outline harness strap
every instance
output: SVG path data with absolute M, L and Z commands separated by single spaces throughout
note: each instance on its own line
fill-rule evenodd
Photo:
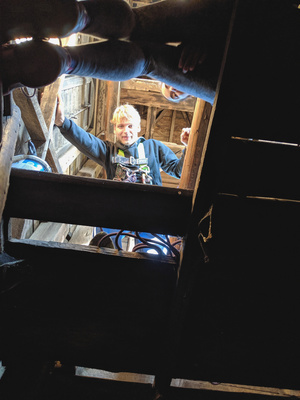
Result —
M 138 148 L 139 159 L 146 159 L 145 155 L 145 151 L 143 143 L 141 143 L 143 142 L 139 143 Z
M 145 151 L 143 143 L 139 143 L 138 148 L 139 158 L 137 158 L 137 159 L 132 156 L 128 157 L 130 158 L 125 157 L 124 152 L 122 149 L 118 149 L 118 153 L 119 154 L 114 157 L 112 157 L 112 163 L 120 163 L 126 165 L 147 165 L 149 159 L 145 157 Z
M 142 165 L 147 164 L 148 160 L 147 158 L 142 158 L 135 159 L 135 158 L 131 156 L 128 158 L 122 156 L 116 155 L 118 156 L 112 157 L 112 163 L 119 163 L 127 165 Z

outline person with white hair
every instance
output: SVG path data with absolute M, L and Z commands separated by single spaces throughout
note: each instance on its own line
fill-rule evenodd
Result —
M 185 148 L 180 158 L 168 147 L 160 141 L 153 139 L 146 140 L 144 137 L 138 137 L 141 130 L 141 119 L 137 110 L 131 105 L 127 104 L 119 106 L 115 109 L 111 123 L 113 124 L 116 141 L 115 143 L 106 140 L 102 140 L 87 132 L 72 121 L 66 118 L 64 114 L 63 104 L 60 95 L 59 98 L 56 113 L 55 123 L 59 128 L 64 137 L 88 157 L 104 167 L 108 179 L 126 182 L 158 185 L 162 185 L 161 173 L 161 169 L 169 175 L 178 179 L 180 178 L 184 160 L 185 152 Z M 182 143 L 187 147 L 189 135 L 189 128 L 182 130 L 181 137 Z

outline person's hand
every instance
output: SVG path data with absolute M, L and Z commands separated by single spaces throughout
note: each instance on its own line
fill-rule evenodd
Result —
M 181 142 L 186 146 L 188 145 L 188 142 L 191 128 L 183 128 L 182 131 L 180 138 Z
M 187 45 L 183 45 L 182 48 L 181 56 L 179 62 L 178 67 L 180 70 L 181 68 L 183 73 L 186 73 L 195 69 L 197 65 L 201 64 L 205 59 L 206 58 L 206 54 L 204 50 L 198 46 L 194 44 L 189 44 Z
M 59 127 L 63 125 L 65 118 L 64 111 L 64 107 L 61 96 L 62 95 L 58 94 L 57 99 L 57 103 L 55 119 L 55 125 L 57 125 Z

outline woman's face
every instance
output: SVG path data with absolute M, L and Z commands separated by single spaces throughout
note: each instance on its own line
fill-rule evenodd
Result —
M 174 102 L 178 102 L 188 97 L 188 94 L 177 89 L 169 85 L 163 83 L 162 85 L 162 89 L 161 90 L 163 95 L 169 100 Z

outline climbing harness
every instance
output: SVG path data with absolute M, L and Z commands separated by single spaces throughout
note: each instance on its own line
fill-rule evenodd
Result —
M 114 180 L 126 182 L 148 184 L 152 184 L 152 177 L 148 174 L 150 173 L 150 169 L 148 165 L 148 158 L 145 157 L 145 152 L 143 143 L 139 143 L 138 148 L 139 158 L 135 159 L 132 155 L 129 158 L 125 157 L 124 151 L 118 148 L 118 154 L 112 158 L 112 163 L 117 165 Z

